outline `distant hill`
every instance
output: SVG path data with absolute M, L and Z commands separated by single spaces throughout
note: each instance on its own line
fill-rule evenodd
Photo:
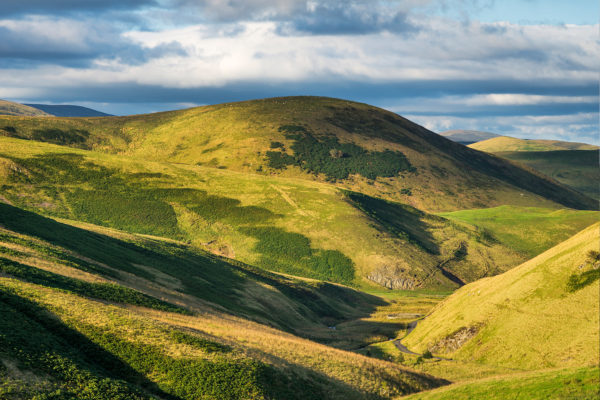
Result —
M 556 140 L 526 139 L 522 139 L 505 136 L 500 136 L 480 141 L 479 141 L 468 146 L 474 149 L 491 153 L 521 151 L 548 151 L 571 150 L 599 150 L 599 146 L 589 144 Z
M 598 146 L 581 143 L 552 140 L 526 140 L 503 136 L 468 145 L 470 147 L 482 151 L 488 152 L 504 158 L 524 164 L 575 189 L 584 194 L 595 199 L 600 199 L 600 162 Z
M 44 112 L 54 116 L 61 117 L 99 117 L 112 116 L 111 114 L 107 114 L 93 109 L 81 106 L 73 105 L 59 105 L 37 104 L 24 104 L 27 106 L 41 110 Z
M 453 141 L 466 145 L 500 136 L 500 135 L 493 133 L 481 131 L 469 130 L 451 130 L 443 132 L 439 134 Z
M 499 152 L 494 154 L 496 155 L 526 165 L 558 181 L 575 189 L 589 197 L 600 200 L 600 155 L 598 150 L 562 150 L 558 151 L 529 151 Z
M 466 285 L 436 307 L 432 313 L 423 320 L 403 342 L 408 348 L 421 352 L 429 349 L 435 354 L 443 354 L 459 360 L 467 360 L 488 364 L 530 370 L 543 368 L 574 367 L 597 365 L 599 348 L 599 302 L 598 279 L 600 275 L 600 260 L 598 256 L 599 224 L 595 224 L 529 261 L 503 274 Z
M 39 109 L 18 103 L 8 101 L 4 100 L 0 100 L 0 115 L 23 116 L 49 116 L 51 115 Z

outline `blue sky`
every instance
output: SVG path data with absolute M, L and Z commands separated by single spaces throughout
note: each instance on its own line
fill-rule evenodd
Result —
M 75 103 L 118 115 L 123 115 L 282 95 L 318 95 L 346 98 L 387 108 L 438 132 L 451 129 L 475 129 L 526 138 L 547 138 L 598 143 L 599 2 L 586 0 L 566 1 L 540 0 L 131 0 L 3 0 L 0 12 L 0 98 L 27 103 Z

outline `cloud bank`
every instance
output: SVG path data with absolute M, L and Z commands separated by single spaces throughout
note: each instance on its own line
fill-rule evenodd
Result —
M 549 24 L 525 25 L 508 21 L 482 22 L 469 18 L 468 11 L 493 6 L 493 2 L 470 0 L 451 2 L 454 17 L 444 14 L 450 3 L 439 0 L 380 1 L 228 0 L 164 0 L 76 1 L 6 0 L 0 13 L 0 98 L 29 102 L 68 102 L 95 106 L 107 112 L 120 114 L 176 108 L 183 104 L 205 104 L 281 95 L 325 95 L 367 102 L 398 112 L 434 130 L 455 129 L 477 129 L 524 137 L 559 138 L 597 143 L 598 117 L 597 61 L 600 57 L 597 35 L 599 25 Z

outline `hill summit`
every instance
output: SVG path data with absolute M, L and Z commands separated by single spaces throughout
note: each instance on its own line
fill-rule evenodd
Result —
M 0 119 L 0 126 L 10 127 L 11 132 L 4 131 L 4 135 L 32 139 L 151 160 L 206 166 L 243 172 L 334 182 L 338 187 L 408 204 L 427 211 L 449 211 L 458 209 L 487 207 L 505 204 L 537 206 L 559 204 L 572 208 L 597 209 L 596 202 L 532 170 L 522 168 L 498 157 L 470 149 L 442 137 L 396 114 L 369 105 L 331 98 L 313 97 L 284 97 L 200 107 L 183 110 L 125 117 L 110 117 L 99 119 Z

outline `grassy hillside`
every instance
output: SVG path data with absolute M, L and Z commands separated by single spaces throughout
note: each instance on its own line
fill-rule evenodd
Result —
M 402 397 L 402 399 L 419 400 L 443 400 L 476 399 L 503 400 L 507 399 L 522 400 L 542 400 L 546 399 L 565 400 L 575 399 L 584 400 L 596 399 L 600 390 L 600 385 L 598 379 L 599 369 L 595 368 L 575 368 L 560 370 L 556 370 L 498 377 L 464 383 L 455 384 L 442 388 Z
M 48 215 L 82 221 L 136 233 L 167 237 L 187 242 L 214 253 L 268 269 L 296 275 L 355 285 L 382 285 L 392 289 L 453 288 L 459 284 L 507 270 L 523 261 L 523 256 L 472 225 L 456 223 L 418 210 L 410 206 L 382 200 L 354 192 L 344 192 L 332 185 L 299 179 L 247 174 L 201 166 L 151 162 L 30 141 L 0 137 L 0 180 L 3 186 L 2 198 L 18 206 Z
M 596 200 L 600 200 L 600 162 L 598 146 L 580 143 L 551 140 L 526 140 L 508 137 L 499 137 L 471 144 L 469 147 L 497 155 L 503 158 L 520 163 L 536 170 Z
M 36 116 L 34 117 L 43 116 L 50 116 L 50 115 L 41 110 L 28 106 L 18 103 L 8 101 L 4 100 L 0 100 L 0 115 L 23 116 Z M 8 131 L 10 134 L 11 130 L 9 127 Z
M 597 365 L 599 348 L 598 320 L 599 316 L 599 297 L 598 284 L 600 261 L 598 254 L 599 225 L 595 224 L 524 264 L 496 277 L 482 279 L 460 289 L 434 309 L 403 342 L 408 348 L 422 352 L 429 349 L 435 354 L 445 354 L 455 359 L 528 370 L 559 367 L 577 367 Z
M 600 219 L 600 213 L 596 211 L 587 211 L 567 209 L 557 210 L 553 209 L 525 207 L 501 206 L 496 208 L 466 210 L 447 213 L 440 213 L 439 215 L 457 222 L 464 222 L 478 227 L 483 232 L 490 235 L 515 251 L 522 254 L 528 259 L 533 257 L 561 242 Z
M 0 126 L 6 126 L 2 135 L 43 141 L 144 159 L 233 170 L 247 173 L 288 177 L 306 180 L 334 182 L 337 187 L 408 204 L 423 210 L 442 211 L 507 204 L 535 206 L 555 206 L 559 204 L 574 208 L 597 208 L 597 203 L 532 171 L 525 170 L 502 159 L 470 149 L 441 137 L 395 114 L 368 105 L 328 98 L 303 97 L 269 99 L 202 107 L 185 110 L 127 117 L 38 119 L 18 117 L 0 117 Z
M 489 153 L 508 152 L 514 152 L 533 151 L 537 152 L 546 151 L 575 150 L 598 150 L 599 146 L 582 143 L 553 140 L 531 139 L 521 139 L 505 136 L 497 137 L 479 141 L 468 146 L 471 148 Z
M 349 289 L 320 282 L 307 282 L 266 273 L 243 264 L 229 261 L 176 242 L 147 238 L 88 226 L 84 228 L 62 223 L 0 203 L 0 309 L 5 317 L 0 320 L 0 396 L 8 399 L 27 398 L 43 394 L 57 398 L 120 399 L 143 398 L 187 399 L 205 396 L 222 399 L 365 398 L 381 399 L 439 385 L 444 381 L 406 370 L 395 365 L 327 347 L 282 331 L 294 331 L 326 342 L 337 343 L 350 333 L 329 330 L 327 326 L 369 314 L 382 300 Z M 372 336 L 385 327 L 362 326 L 355 336 Z
M 536 151 L 500 152 L 495 155 L 526 165 L 566 185 L 571 187 L 588 196 L 597 200 L 600 200 L 600 155 L 598 150 L 563 150 L 559 151 Z

